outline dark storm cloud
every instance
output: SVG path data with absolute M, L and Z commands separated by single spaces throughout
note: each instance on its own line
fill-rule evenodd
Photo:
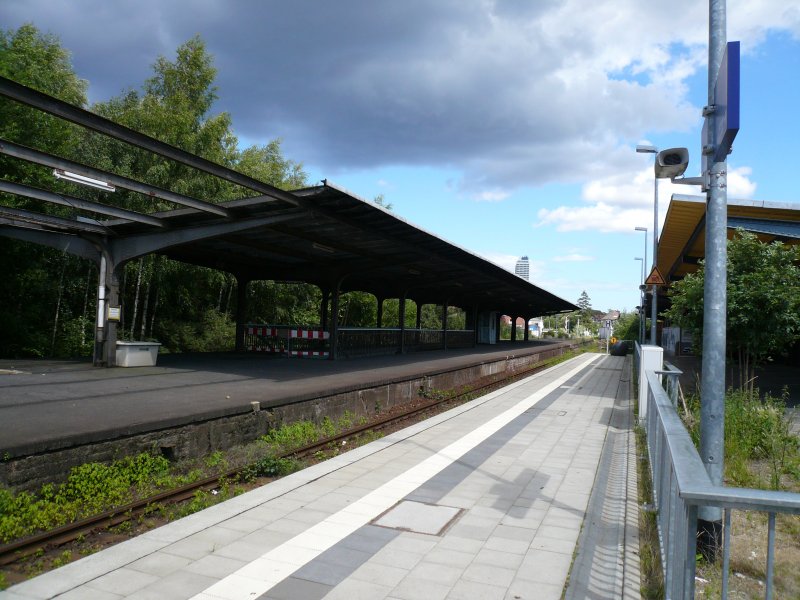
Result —
M 392 164 L 448 166 L 464 172 L 464 188 L 494 188 L 578 176 L 568 156 L 580 151 L 585 156 L 618 143 L 609 133 L 622 121 L 633 138 L 643 129 L 646 114 L 631 114 L 629 100 L 665 113 L 675 113 L 673 99 L 638 86 L 609 84 L 604 72 L 588 72 L 577 78 L 567 74 L 577 54 L 592 54 L 592 40 L 560 37 L 552 19 L 547 26 L 542 19 L 559 8 L 560 2 L 515 2 L 511 0 L 405 0 L 401 2 L 295 0 L 291 1 L 101 1 L 5 0 L 0 7 L 0 22 L 11 28 L 28 22 L 57 35 L 72 53 L 78 75 L 90 81 L 90 100 L 103 100 L 131 87 L 140 88 L 158 54 L 172 58 L 176 47 L 198 33 L 204 39 L 218 69 L 219 102 L 214 109 L 230 111 L 237 132 L 249 141 L 264 141 L 280 136 L 290 157 L 331 170 Z M 603 103 L 587 102 L 588 91 L 605 95 Z

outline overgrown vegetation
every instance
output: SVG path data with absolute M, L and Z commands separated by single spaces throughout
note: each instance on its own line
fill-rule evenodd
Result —
M 791 429 L 791 422 L 785 411 L 785 398 L 759 397 L 758 390 L 728 390 L 725 400 L 725 484 L 731 486 L 800 492 L 800 442 Z M 734 510 L 732 514 L 729 584 L 729 597 L 744 598 L 763 598 L 766 573 L 767 517 L 765 513 Z M 800 571 L 796 568 L 800 557 L 800 516 L 778 514 L 776 528 L 775 597 L 800 598 Z M 719 597 L 721 588 L 721 559 L 711 564 L 698 555 L 696 587 L 702 597 Z M 682 417 L 695 444 L 699 446 L 700 399 L 696 394 L 687 398 Z M 657 537 L 646 544 L 642 538 L 642 554 L 659 551 Z M 649 473 L 640 483 L 649 485 Z M 643 515 L 643 521 L 649 521 L 649 515 Z
M 279 477 L 298 470 L 303 465 L 295 459 L 282 457 L 280 455 L 366 423 L 366 417 L 359 418 L 347 412 L 336 421 L 327 417 L 319 425 L 306 421 L 283 425 L 270 431 L 260 439 L 241 451 L 228 453 L 217 451 L 198 461 L 171 464 L 165 457 L 145 453 L 115 461 L 110 464 L 90 463 L 73 468 L 64 483 L 58 485 L 46 484 L 35 494 L 25 492 L 15 493 L 0 487 L 0 543 L 6 543 L 94 515 L 212 475 L 222 474 L 243 461 L 246 465 L 237 479 L 222 482 L 214 494 L 198 490 L 191 501 L 175 508 L 169 508 L 159 505 L 151 508 L 150 513 L 158 512 L 164 518 L 180 517 L 197 511 L 242 492 L 240 485 L 261 477 Z M 341 452 L 342 445 L 333 445 L 315 458 L 326 458 Z M 375 434 L 365 434 L 355 443 L 362 443 L 376 438 Z
M 196 470 L 180 475 L 170 473 L 170 464 L 165 458 L 148 454 L 142 454 L 126 458 L 107 465 L 96 463 L 85 464 L 72 469 L 66 481 L 60 485 L 46 484 L 36 495 L 25 492 L 15 494 L 0 487 L 0 542 L 5 543 L 93 515 L 106 510 L 129 503 L 138 497 L 145 496 L 195 480 L 200 475 Z
M 792 431 L 791 421 L 785 410 L 786 394 L 781 398 L 759 397 L 758 390 L 729 390 L 726 395 L 725 426 L 725 484 L 734 487 L 745 487 L 800 492 L 800 440 Z M 763 598 L 766 568 L 767 514 L 735 510 L 732 514 L 729 598 Z M 649 599 L 663 598 L 663 576 L 661 572 L 659 542 L 655 511 L 647 510 L 652 501 L 652 487 L 648 465 L 645 431 L 637 427 L 637 451 L 639 459 L 639 501 L 642 506 L 639 522 L 641 583 L 641 597 Z M 800 559 L 800 516 L 778 514 L 776 530 L 775 597 L 800 598 L 800 570 L 796 569 Z M 709 564 L 698 555 L 696 584 L 698 597 L 719 598 L 721 587 L 721 560 Z M 689 395 L 681 415 L 695 445 L 699 447 L 700 398 L 696 395 Z
M 218 476 L 239 467 L 239 477 L 221 479 L 217 488 L 211 491 L 198 490 L 190 500 L 176 505 L 153 504 L 137 519 L 124 522 L 108 531 L 117 534 L 127 535 L 155 520 L 162 522 L 184 517 L 244 492 L 246 484 L 265 477 L 269 478 L 285 476 L 304 467 L 298 459 L 280 456 L 314 442 L 323 440 L 366 423 L 366 418 L 346 412 L 336 420 L 327 417 L 319 424 L 304 421 L 286 424 L 271 430 L 251 445 L 225 452 L 217 450 L 205 457 L 192 461 L 172 463 L 162 456 L 145 453 L 115 461 L 110 464 L 90 463 L 72 469 L 66 481 L 59 485 L 45 485 L 35 494 L 25 492 L 15 493 L 0 487 L 0 543 L 5 543 L 128 504 L 139 499 L 211 476 Z M 26 577 L 31 577 L 71 561 L 99 548 L 78 539 L 80 550 L 66 550 L 54 557 L 45 558 L 43 550 L 36 553 L 21 567 Z M 367 430 L 346 444 L 331 442 L 327 448 L 316 453 L 314 458 L 319 461 L 338 454 L 343 450 L 378 439 L 383 434 Z M 6 574 L 0 571 L 0 590 L 10 585 Z
M 759 397 L 758 390 L 728 390 L 725 399 L 725 482 L 729 486 L 800 492 L 800 446 L 798 438 L 791 432 L 791 423 L 785 411 L 785 398 Z M 767 517 L 765 513 L 734 510 L 732 514 L 729 586 L 730 597 L 743 598 L 763 598 L 766 573 Z M 778 514 L 776 522 L 776 547 L 774 581 L 774 597 L 800 598 L 800 571 L 796 568 L 800 557 L 800 516 Z M 707 598 L 719 595 L 721 587 L 721 561 L 709 564 L 699 556 L 697 566 L 698 586 Z M 687 399 L 690 415 L 686 420 L 695 443 L 699 445 L 699 400 L 696 396 Z
M 763 399 L 748 390 L 729 390 L 725 397 L 725 478 L 728 485 L 766 489 L 783 489 L 794 490 L 800 480 L 800 452 L 797 437 L 791 431 L 791 423 L 786 415 L 785 398 L 774 398 L 767 394 Z M 684 413 L 683 418 L 695 444 L 699 448 L 700 430 L 700 397 L 692 394 L 687 399 L 688 414 Z

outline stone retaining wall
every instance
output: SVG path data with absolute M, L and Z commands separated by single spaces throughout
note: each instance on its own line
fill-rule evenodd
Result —
M 44 484 L 62 482 L 72 467 L 91 462 L 107 462 L 144 452 L 161 453 L 172 461 L 205 456 L 216 450 L 226 450 L 249 443 L 281 424 L 304 420 L 320 423 L 326 416 L 335 421 L 346 413 L 369 417 L 382 410 L 406 403 L 419 397 L 420 391 L 445 390 L 466 386 L 486 377 L 519 372 L 551 356 L 562 354 L 575 346 L 565 344 L 558 348 L 536 353 L 518 356 L 510 356 L 503 360 L 483 363 L 459 369 L 306 400 L 298 400 L 218 418 L 199 421 L 180 426 L 65 448 L 23 457 L 0 460 L 0 485 L 17 490 L 36 491 Z

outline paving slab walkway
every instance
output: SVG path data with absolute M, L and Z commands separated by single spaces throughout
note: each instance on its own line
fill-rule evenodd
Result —
M 637 597 L 639 584 L 624 557 L 634 554 L 635 528 L 629 509 L 631 449 L 627 389 L 628 358 L 585 354 L 406 429 L 14 587 L 0 595 L 4 600 L 73 599 L 316 600 L 369 600 L 470 599 L 544 600 L 561 598 L 565 590 L 574 597 L 606 598 Z M 605 532 L 599 536 L 586 535 L 594 530 Z

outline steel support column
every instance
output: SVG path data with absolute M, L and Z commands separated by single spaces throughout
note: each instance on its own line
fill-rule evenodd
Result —
M 105 246 L 98 246 L 99 254 L 98 292 L 97 309 L 95 324 L 95 341 L 93 355 L 93 366 L 116 367 L 117 321 L 108 319 L 108 306 L 119 307 L 119 282 L 122 265 L 116 264 L 112 256 L 107 250 Z
M 329 360 L 335 360 L 338 349 L 338 340 L 339 334 L 338 327 L 339 325 L 338 320 L 340 288 L 343 279 L 338 279 L 331 292 L 330 345 Z
M 107 263 L 107 272 L 106 281 L 108 306 L 121 306 L 119 293 L 121 275 L 124 265 Z M 107 319 L 108 310 L 106 313 L 105 363 L 107 367 L 116 367 L 116 353 L 117 331 L 118 326 L 117 321 L 112 321 Z M 121 307 L 121 311 L 125 308 Z
M 235 349 L 238 353 L 246 351 L 245 342 L 245 329 L 247 314 L 248 303 L 247 290 L 250 280 L 240 276 L 235 276 L 237 283 L 236 329 L 236 336 Z
M 405 353 L 405 328 L 406 306 L 406 293 L 402 293 L 404 294 L 399 298 L 399 304 L 398 311 L 399 315 L 398 320 L 399 320 L 400 336 L 400 345 L 399 350 L 401 355 Z
M 448 304 L 446 300 L 442 306 L 442 318 L 441 316 L 442 324 L 442 346 L 445 351 L 447 348 L 447 310 Z
M 382 327 L 383 313 L 383 309 L 385 298 L 380 296 L 376 296 L 377 305 L 376 328 L 380 329 Z
M 327 330 L 328 324 L 328 312 L 330 296 L 330 291 L 326 288 L 321 288 L 321 292 L 322 296 L 320 307 L 320 321 L 321 329 Z

